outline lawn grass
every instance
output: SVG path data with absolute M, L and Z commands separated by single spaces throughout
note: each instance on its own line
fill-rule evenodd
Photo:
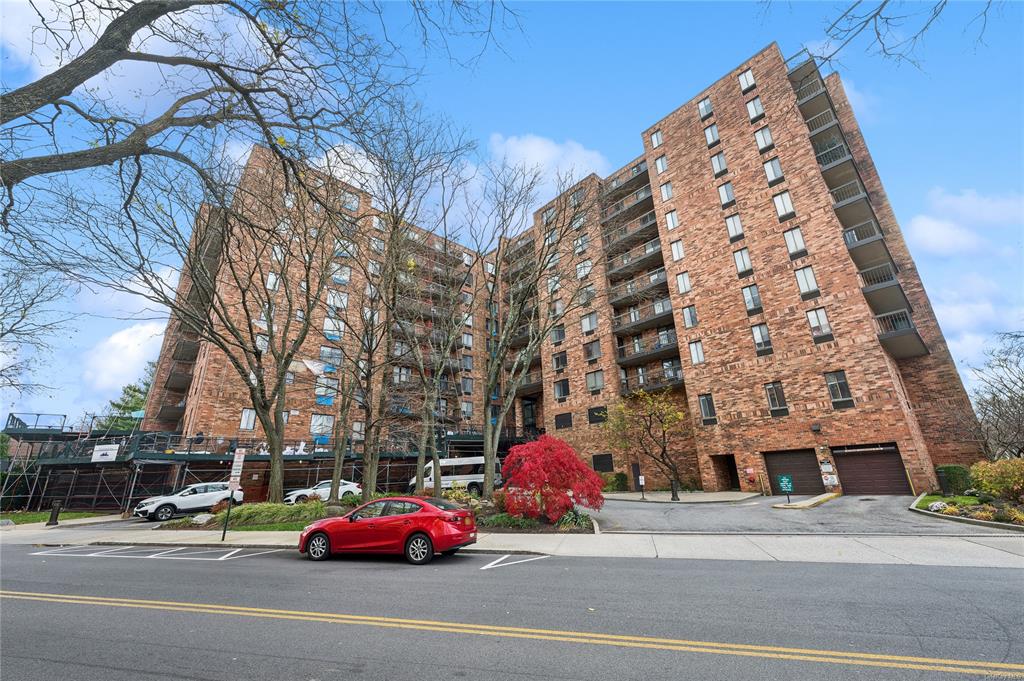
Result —
M 302 531 L 310 522 L 286 522 L 257 525 L 251 525 L 229 528 L 233 531 Z
M 928 505 L 937 501 L 941 501 L 950 504 L 961 506 L 972 506 L 980 504 L 979 498 L 972 496 L 958 496 L 946 497 L 940 494 L 925 495 L 917 504 L 915 508 L 927 510 Z
M 37 512 L 8 512 L 0 513 L 0 519 L 11 519 L 16 525 L 42 522 L 46 522 L 50 515 L 50 511 L 41 511 Z M 60 513 L 58 520 L 67 520 L 101 516 L 110 514 L 110 512 L 97 512 L 69 511 Z

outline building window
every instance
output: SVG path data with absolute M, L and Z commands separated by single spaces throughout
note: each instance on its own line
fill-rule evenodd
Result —
M 841 371 L 829 372 L 824 374 L 829 393 L 832 403 L 833 409 L 842 409 L 854 406 L 852 394 L 848 385 L 845 371 Z
M 352 434 L 351 436 L 353 441 L 365 441 L 365 421 L 354 421 L 352 424 Z
M 770 354 L 773 352 L 772 345 L 767 325 L 762 323 L 751 327 L 756 353 L 759 356 Z
M 597 329 L 598 319 L 597 312 L 592 312 L 581 317 L 581 325 L 583 333 L 591 332 Z
M 830 341 L 834 338 L 831 327 L 824 308 L 816 308 L 806 312 L 807 319 L 811 330 L 813 340 L 817 343 Z
M 347 191 L 342 193 L 342 205 L 345 210 L 354 212 L 358 210 L 359 206 L 359 199 L 358 195 Z
M 587 259 L 576 264 L 576 271 L 577 279 L 585 279 L 592 272 L 593 265 L 591 260 Z
M 556 429 L 566 429 L 572 427 L 572 413 L 556 414 L 554 420 Z
M 589 246 L 589 235 L 585 233 L 573 240 L 574 255 L 582 255 L 586 251 Z
M 716 178 L 725 174 L 728 170 L 727 163 L 725 157 L 724 152 L 719 152 L 719 153 L 711 157 L 711 163 L 714 175 Z
M 275 272 L 269 272 L 267 278 L 266 289 L 269 291 L 277 291 L 279 284 L 279 274 Z
M 279 264 L 283 263 L 284 257 L 284 250 L 282 246 L 278 245 L 272 245 L 272 258 L 275 263 Z
M 461 409 L 461 414 L 464 420 L 471 420 L 473 416 L 473 403 L 470 401 L 461 401 L 460 407 Z
M 707 146 L 712 147 L 720 141 L 717 125 L 713 124 L 703 129 L 704 130 Z
M 784 236 L 790 258 L 795 259 L 807 255 L 806 246 L 799 226 L 784 232 Z
M 584 358 L 589 361 L 598 359 L 602 356 L 602 352 L 600 342 L 598 339 L 584 344 L 583 347 Z
M 319 357 L 321 361 L 334 366 L 340 365 L 343 360 L 343 355 L 341 349 L 328 346 L 320 346 L 320 350 Z
M 339 340 L 344 334 L 345 325 L 343 320 L 339 318 L 325 317 L 323 325 L 323 331 L 327 339 L 332 340 Z
M 706 97 L 698 102 L 698 110 L 701 121 L 712 115 L 713 109 L 710 97 Z
M 462 347 L 469 349 L 473 347 L 473 335 L 470 333 L 462 333 Z
M 570 229 L 577 230 L 581 229 L 585 225 L 586 221 L 586 214 L 579 214 L 572 219 L 569 224 Z
M 557 325 L 551 329 L 550 334 L 550 340 L 554 343 L 559 343 L 564 341 L 566 336 L 565 333 L 564 325 Z
M 474 364 L 472 355 L 463 355 L 461 359 L 461 366 L 463 370 L 469 371 L 473 371 L 473 364 Z
M 565 310 L 564 300 L 558 299 L 549 303 L 549 317 L 552 319 L 557 319 L 563 315 Z
M 465 326 L 469 327 L 473 327 L 473 315 L 470 313 L 465 313 L 463 316 L 463 322 Z
M 763 164 L 763 166 L 769 186 L 772 186 L 781 182 L 784 178 L 779 159 L 775 157 Z
M 545 236 L 544 241 L 544 245 L 554 245 L 557 240 L 557 230 L 552 229 L 548 231 Z
M 555 371 L 564 370 L 567 366 L 567 351 L 561 351 L 556 353 L 552 354 L 552 366 Z
M 311 414 L 310 427 L 310 433 L 313 435 L 328 436 L 332 433 L 334 422 L 334 416 L 327 414 L 315 414 Z
M 396 384 L 404 383 L 409 381 L 411 377 L 411 368 L 404 366 L 393 367 L 393 383 Z
M 602 423 L 607 421 L 607 408 L 603 406 L 593 407 L 588 409 L 588 422 L 591 424 L 595 424 Z
M 244 408 L 241 412 L 239 430 L 255 430 L 256 414 L 255 409 L 249 408 Z
M 569 204 L 572 208 L 576 208 L 581 205 L 586 194 L 586 190 L 583 188 L 578 188 L 570 194 Z
M 764 116 L 764 109 L 761 101 L 758 96 L 747 102 L 746 106 L 750 122 L 755 122 Z
M 495 263 L 491 262 L 484 262 L 484 266 L 486 274 L 490 275 L 494 275 L 496 271 L 496 267 Z
M 678 227 L 679 222 L 678 219 L 677 211 L 673 210 L 666 213 L 665 217 L 666 221 L 667 230 L 672 230 Z
M 693 304 L 682 309 L 682 315 L 685 328 L 694 328 L 698 323 L 698 319 L 695 307 Z
M 726 182 L 726 183 L 718 187 L 718 191 L 721 204 L 723 208 L 733 205 L 735 203 L 735 199 L 733 189 L 731 182 Z
M 743 248 L 733 253 L 735 266 L 739 277 L 745 277 L 752 273 L 752 266 L 748 250 L 747 248 Z
M 751 69 L 747 69 L 738 76 L 738 80 L 742 91 L 746 92 L 755 87 L 756 83 Z
M 660 185 L 661 197 L 662 201 L 666 201 L 672 198 L 673 194 L 672 182 L 668 182 Z
M 695 365 L 701 364 L 705 361 L 702 341 L 693 341 L 688 344 L 690 353 L 691 363 Z
M 762 312 L 762 302 L 759 293 L 758 285 L 754 284 L 744 287 L 742 290 L 746 310 L 748 315 L 756 314 Z
M 780 221 L 793 217 L 795 213 L 790 193 L 786 191 L 772 197 Z
M 684 249 L 681 240 L 677 240 L 670 243 L 672 257 L 673 261 L 681 260 L 684 256 Z
M 554 394 L 557 399 L 566 399 L 569 395 L 569 379 L 563 379 L 554 382 Z
M 656 148 L 660 147 L 663 142 L 662 131 L 658 130 L 651 133 L 650 138 L 652 148 Z
M 547 287 L 548 293 L 553 293 L 560 288 L 560 275 L 555 275 L 547 277 Z
M 335 263 L 330 264 L 330 275 L 333 282 L 340 285 L 347 285 L 350 283 L 352 270 L 351 266 Z
M 599 370 L 586 373 L 586 379 L 587 389 L 592 392 L 600 391 L 604 385 L 603 370 Z
M 385 244 L 383 240 L 376 237 L 371 237 L 371 248 L 375 251 L 379 253 L 383 253 L 385 249 Z
M 691 284 L 688 271 L 685 271 L 676 275 L 676 280 L 678 292 L 682 294 L 687 293 L 691 291 Z
M 717 420 L 716 411 L 712 394 L 703 394 L 699 396 L 699 403 L 703 425 L 712 425 L 717 424 Z
M 543 211 L 542 216 L 542 220 L 544 225 L 548 225 L 554 220 L 556 212 L 556 207 L 549 207 Z
M 593 300 L 597 297 L 596 286 L 592 284 L 589 284 L 580 290 L 580 301 L 583 306 L 588 306 L 592 300 Z
M 768 126 L 764 126 L 755 132 L 755 138 L 759 151 L 762 153 L 771 149 L 774 145 L 772 135 Z
M 470 395 L 473 393 L 474 379 L 471 377 L 461 377 L 461 387 L 463 395 Z
M 795 273 L 799 289 L 801 293 L 801 298 L 805 300 L 816 297 L 820 294 L 812 266 L 802 268 L 796 269 Z
M 368 262 L 368 270 L 371 276 L 379 276 L 382 270 L 382 266 L 380 262 L 372 260 Z
M 783 389 L 782 382 L 776 381 L 764 385 L 766 395 L 771 416 L 776 417 L 787 416 L 789 412 Z
M 739 214 L 734 214 L 725 218 L 725 222 L 727 227 L 727 231 L 731 242 L 734 242 L 744 237 L 744 232 L 742 223 Z
M 269 348 L 269 336 L 264 334 L 258 334 L 256 338 L 256 350 L 261 353 L 266 353 Z
M 655 167 L 658 174 L 661 174 L 667 171 L 668 167 L 667 157 L 664 155 L 658 157 L 655 161 Z

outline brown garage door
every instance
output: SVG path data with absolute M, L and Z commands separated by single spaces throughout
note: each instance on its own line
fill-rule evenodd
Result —
M 820 468 L 813 450 L 794 450 L 792 451 L 770 452 L 763 453 L 773 495 L 785 494 L 778 489 L 777 475 L 791 475 L 793 482 L 793 494 L 802 494 L 815 495 L 824 493 L 825 489 L 821 476 Z
M 833 448 L 833 453 L 840 482 L 844 494 L 877 494 L 910 495 L 911 491 L 900 455 L 896 447 Z

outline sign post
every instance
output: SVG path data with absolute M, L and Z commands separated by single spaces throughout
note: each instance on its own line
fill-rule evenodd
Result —
M 229 489 L 228 504 L 226 512 L 221 541 L 225 541 L 226 533 L 230 517 L 230 513 L 231 509 L 234 504 L 234 492 L 241 488 L 241 475 L 246 453 L 235 451 L 229 480 L 228 491 Z
M 793 484 L 792 475 L 778 475 L 777 480 L 780 490 L 786 494 L 787 498 L 787 504 L 791 503 L 790 496 L 793 490 Z
M 643 500 L 645 500 L 645 475 L 638 475 L 638 482 Z

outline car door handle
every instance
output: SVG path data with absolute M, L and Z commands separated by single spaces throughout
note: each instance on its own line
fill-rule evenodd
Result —
M 377 526 L 373 523 L 368 523 L 367 526 L 369 528 L 374 528 Z
M 402 522 L 402 525 L 409 526 L 407 525 L 411 525 L 411 521 L 407 520 L 406 520 Z

